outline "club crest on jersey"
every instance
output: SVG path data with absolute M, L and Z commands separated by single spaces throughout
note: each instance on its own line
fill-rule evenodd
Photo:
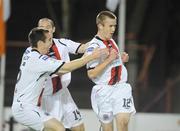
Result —
M 103 120 L 108 120 L 109 119 L 109 115 L 108 114 L 104 114 L 103 116 Z

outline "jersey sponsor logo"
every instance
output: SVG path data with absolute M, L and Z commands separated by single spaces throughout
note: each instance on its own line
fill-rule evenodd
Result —
M 99 44 L 94 42 L 95 43 L 92 43 L 90 44 L 96 47 L 100 47 L 100 45 Z
M 90 48 L 87 48 L 87 52 L 91 52 L 96 48 L 92 47 L 88 47 Z

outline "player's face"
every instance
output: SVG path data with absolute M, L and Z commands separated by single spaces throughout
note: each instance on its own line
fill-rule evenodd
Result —
M 105 17 L 107 18 L 103 21 L 102 28 L 102 34 L 105 40 L 107 40 L 111 39 L 115 31 L 116 27 L 117 24 L 116 19 L 112 19 L 108 17 Z
M 50 48 L 52 45 L 52 38 L 50 34 L 51 33 L 46 33 L 45 36 L 46 34 L 46 39 L 44 43 L 43 42 L 42 46 L 41 50 L 42 48 L 42 53 L 45 54 L 47 54 L 48 53 Z
M 51 21 L 47 21 L 43 20 L 45 21 L 40 21 L 38 25 L 38 26 L 43 28 L 47 30 L 48 30 L 51 35 L 52 38 L 53 36 L 53 34 L 55 30 L 55 27 L 52 26 L 50 22 Z

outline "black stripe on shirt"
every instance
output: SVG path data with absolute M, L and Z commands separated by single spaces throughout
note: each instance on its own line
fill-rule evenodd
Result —
M 38 81 L 41 77 L 47 73 L 46 71 L 45 73 L 41 74 L 37 80 L 35 81 Z
M 41 117 L 39 112 L 38 112 L 34 110 L 31 111 L 35 111 L 33 112 L 37 113 L 38 116 Z
M 86 70 L 90 70 L 96 68 L 94 67 L 90 67 Z
M 34 51 L 39 53 L 40 55 L 40 52 L 36 49 L 32 48 L 31 51 Z
M 95 36 L 95 38 L 103 42 L 103 41 L 99 36 Z
M 62 63 L 54 72 L 50 74 L 50 76 L 56 73 L 65 63 L 66 62 L 62 62 Z
M 65 46 L 67 46 L 67 45 L 63 43 L 59 40 L 58 41 L 59 43 Z
M 82 45 L 81 43 L 76 50 L 75 53 L 77 54 L 79 49 Z

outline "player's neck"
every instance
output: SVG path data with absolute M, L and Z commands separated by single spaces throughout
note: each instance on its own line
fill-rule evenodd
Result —
M 103 41 L 108 41 L 108 39 L 106 39 L 104 35 L 101 33 L 99 32 L 95 35 L 97 36 Z
M 38 52 L 43 55 L 43 51 L 41 49 L 34 47 L 33 46 L 32 50 L 36 50 Z

